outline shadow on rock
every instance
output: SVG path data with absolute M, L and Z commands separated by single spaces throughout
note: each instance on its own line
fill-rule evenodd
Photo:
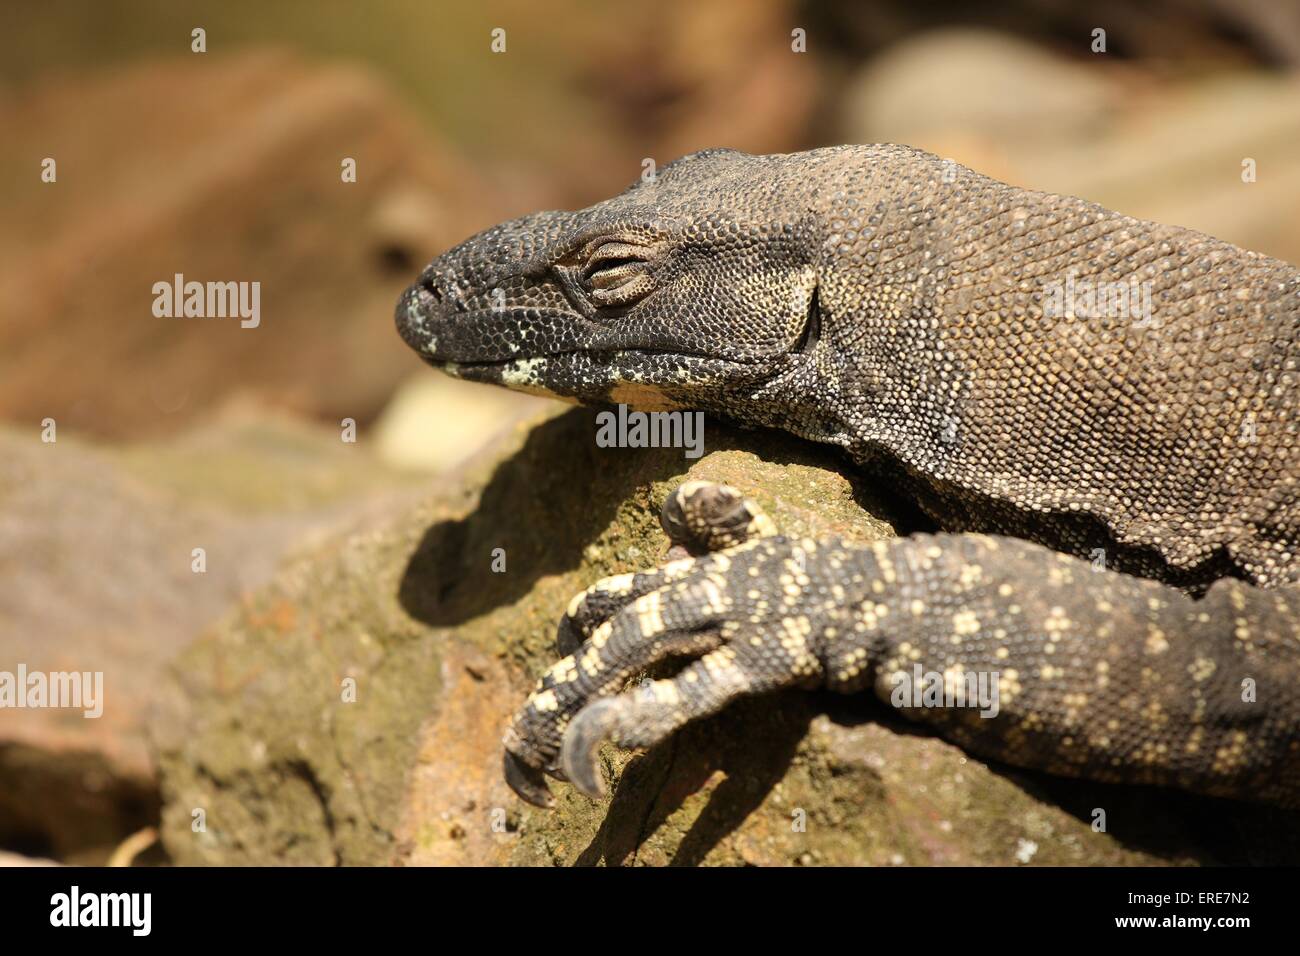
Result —
M 1159 787 L 1138 787 L 1062 778 L 988 762 L 989 769 L 1010 780 L 1035 799 L 1055 805 L 1091 827 L 1103 820 L 1106 832 L 1123 845 L 1174 862 L 1193 862 L 1203 866 L 1294 865 L 1300 861 L 1300 813 L 1271 806 L 1248 804 Z
M 628 763 L 619 780 L 599 831 L 576 861 L 576 865 L 633 864 L 648 838 L 671 820 L 691 799 L 704 801 L 680 839 L 671 860 L 655 861 L 676 866 L 698 866 L 726 837 L 738 829 L 785 776 L 817 710 L 813 694 L 788 692 L 738 701 L 716 717 L 689 725 L 657 747 Z
M 1300 861 L 1300 813 L 1271 806 L 1246 804 L 1167 788 L 1113 784 L 1055 776 L 972 756 L 1037 803 L 1055 806 L 1090 827 L 1104 825 L 1105 832 L 1127 848 L 1173 863 L 1194 863 L 1205 866 L 1294 865 Z M 844 697 L 826 692 L 815 694 L 817 704 L 838 726 L 851 727 L 871 720 L 901 736 L 934 737 L 931 728 L 908 721 L 867 695 Z
M 608 449 L 595 444 L 597 409 L 578 408 L 534 428 L 521 449 L 497 467 L 473 512 L 462 519 L 441 522 L 429 528 L 410 560 L 401 581 L 399 600 L 408 614 L 432 626 L 453 626 L 524 597 L 542 576 L 571 570 L 582 563 L 584 550 L 595 542 L 625 504 L 631 502 L 640 508 L 637 516 L 656 531 L 660 500 L 652 500 L 652 483 L 684 475 L 694 461 L 684 457 L 681 448 Z M 745 432 L 709 420 L 707 427 L 708 453 L 741 448 L 773 463 L 849 471 L 837 449 L 811 446 L 785 435 L 766 431 Z M 887 495 L 875 483 L 852 480 L 855 501 L 871 512 L 888 514 L 893 510 Z M 509 573 L 491 573 L 494 555 L 504 554 Z M 643 565 L 652 566 L 660 555 L 645 553 Z
M 571 570 L 581 563 L 584 549 L 598 538 L 625 500 L 634 496 L 638 487 L 681 471 L 680 449 L 647 449 L 638 454 L 614 454 L 595 445 L 594 410 L 581 407 L 533 428 L 521 450 L 498 466 L 473 511 L 463 519 L 440 522 L 429 528 L 405 569 L 398 598 L 408 614 L 432 626 L 453 626 L 524 597 L 542 576 Z M 492 573 L 492 561 L 503 554 L 508 573 Z

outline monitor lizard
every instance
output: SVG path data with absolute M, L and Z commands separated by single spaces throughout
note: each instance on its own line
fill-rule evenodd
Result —
M 1300 417 L 1300 273 L 1293 266 L 1186 229 L 1137 220 L 1080 199 L 1019 189 L 914 148 L 872 144 L 766 156 L 712 148 L 682 158 L 587 210 L 539 212 L 490 228 L 433 260 L 397 303 L 399 333 L 428 362 L 458 377 L 586 402 L 694 409 L 840 446 L 856 464 L 885 476 L 917 502 L 943 532 L 868 544 L 782 538 L 729 488 L 686 486 L 668 503 L 680 523 L 721 527 L 700 548 L 659 568 L 605 580 L 575 599 L 559 628 L 565 656 L 544 675 L 505 735 L 505 776 L 521 798 L 549 806 L 546 773 L 599 795 L 598 745 L 647 746 L 740 696 L 796 685 L 890 695 L 918 664 L 950 689 L 971 674 L 996 674 L 1001 706 L 994 718 L 967 707 L 908 706 L 902 711 L 977 755 L 1062 775 L 1181 788 L 1218 796 L 1300 806 Z M 628 679 L 669 656 L 689 660 L 677 675 L 624 690 Z

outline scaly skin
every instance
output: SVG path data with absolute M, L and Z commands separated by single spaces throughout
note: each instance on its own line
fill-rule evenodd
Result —
M 953 535 L 908 538 L 870 549 L 760 536 L 603 592 L 604 616 L 540 684 L 506 737 L 508 777 L 525 798 L 546 803 L 545 771 L 597 793 L 596 744 L 645 745 L 740 695 L 798 683 L 889 694 L 890 678 L 908 661 L 938 672 L 999 672 L 1004 706 L 989 720 L 952 708 L 904 710 L 977 753 L 1066 775 L 1173 785 L 1217 795 L 1300 803 L 1300 506 L 1300 420 L 1300 275 L 1292 266 L 1188 230 L 1135 220 L 1077 199 L 1023 191 L 905 146 L 848 146 L 777 157 L 713 150 L 687 156 L 614 198 L 579 212 L 540 213 L 491 228 L 436 259 L 397 305 L 401 334 L 429 362 L 461 377 L 593 402 L 701 409 L 843 446 L 855 461 L 891 477 Z M 625 679 L 667 654 L 703 655 L 676 679 L 620 695 Z M 1102 282 L 1134 294 L 1060 313 L 1061 289 L 1090 290 Z M 1050 551 L 1105 561 L 1101 572 Z

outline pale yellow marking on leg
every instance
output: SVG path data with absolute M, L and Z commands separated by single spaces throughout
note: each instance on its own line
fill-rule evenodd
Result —
M 553 690 L 549 689 L 533 695 L 530 699 L 529 703 L 534 710 L 545 713 L 557 711 L 559 707 L 558 699 Z
M 637 599 L 632 606 L 642 635 L 647 637 L 651 637 L 663 633 L 664 625 L 662 617 L 661 597 L 659 592 L 652 592 Z

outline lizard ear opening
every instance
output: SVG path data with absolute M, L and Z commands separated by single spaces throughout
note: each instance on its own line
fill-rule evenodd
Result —
M 814 350 L 820 340 L 821 326 L 818 289 L 815 285 L 809 298 L 805 323 L 799 337 L 791 348 L 791 354 L 809 354 Z

